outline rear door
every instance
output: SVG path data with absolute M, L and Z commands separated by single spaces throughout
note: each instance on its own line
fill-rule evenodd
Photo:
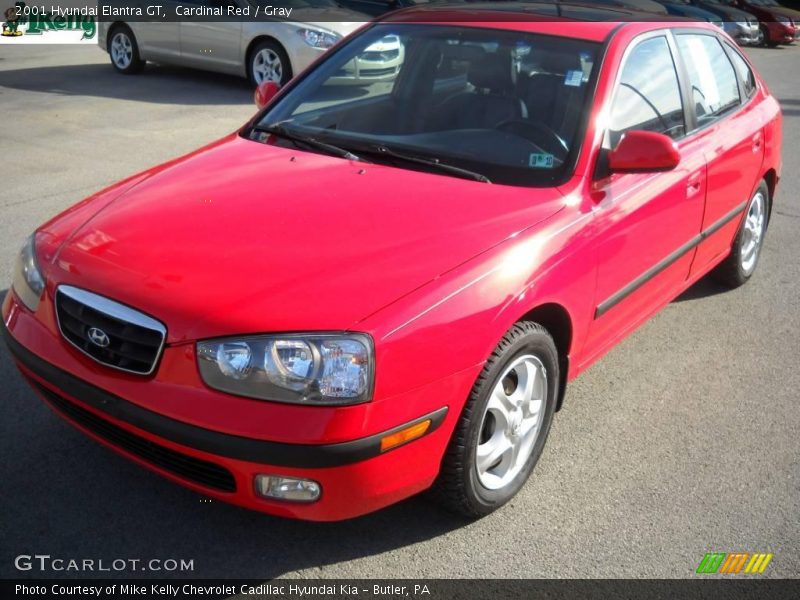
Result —
M 691 136 L 703 145 L 708 167 L 708 194 L 702 226 L 704 234 L 708 234 L 698 248 L 692 271 L 696 273 L 703 271 L 712 261 L 730 248 L 746 205 L 759 181 L 765 149 L 762 120 L 757 114 L 757 103 L 753 101 L 757 90 L 754 76 L 748 64 L 735 49 L 723 42 L 712 32 L 680 32 L 676 34 L 677 46 L 685 64 L 691 93 L 690 105 L 695 129 Z
M 175 0 L 163 0 L 162 5 L 162 13 L 173 17 L 159 21 L 153 21 L 133 22 L 129 23 L 135 35 L 142 57 L 149 60 L 160 60 L 171 63 L 180 63 L 180 23 L 174 19 L 175 11 L 178 4 Z
M 669 32 L 662 30 L 637 38 L 626 53 L 615 85 L 604 149 L 612 150 L 628 130 L 656 131 L 674 139 L 681 155 L 679 167 L 666 173 L 631 173 L 607 175 L 599 173 L 593 188 L 600 198 L 595 210 L 598 226 L 602 233 L 597 245 L 598 270 L 595 317 L 590 328 L 587 351 L 589 355 L 599 354 L 681 290 L 688 276 L 703 217 L 706 189 L 706 170 L 703 146 L 686 137 L 687 125 L 674 41 Z

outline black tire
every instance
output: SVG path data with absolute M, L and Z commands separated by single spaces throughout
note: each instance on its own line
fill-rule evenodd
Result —
M 282 86 L 292 78 L 292 69 L 290 61 L 283 47 L 278 43 L 272 40 L 262 40 L 255 44 L 248 54 L 247 61 L 247 69 L 248 79 L 255 88 L 263 79 L 257 75 L 256 71 L 258 67 L 256 63 L 259 59 L 259 55 L 263 52 L 270 53 L 280 61 L 280 77 L 276 82 Z
M 771 40 L 769 36 L 769 31 L 766 26 L 762 25 L 760 28 L 762 32 L 763 36 L 763 43 L 766 47 L 771 48 L 775 48 L 780 44 Z
M 140 73 L 143 69 L 145 65 L 145 61 L 141 59 L 136 39 L 133 33 L 129 27 L 125 25 L 115 25 L 108 34 L 107 43 L 107 50 L 111 60 L 111 64 L 117 72 L 127 75 Z M 117 42 L 121 42 L 127 47 L 129 43 L 129 55 L 123 56 L 115 51 L 115 46 Z
M 739 287 L 748 281 L 755 271 L 759 260 L 768 224 L 771 200 L 767 183 L 763 179 L 749 201 L 729 255 L 723 262 L 718 265 L 712 273 L 714 279 L 731 288 Z M 749 242 L 751 234 L 747 231 L 747 222 L 755 203 L 760 196 L 762 200 L 763 222 L 760 237 L 756 245 L 754 259 L 751 266 L 745 259 L 743 251 L 745 245 Z
M 529 477 L 541 455 L 552 421 L 558 399 L 559 387 L 559 356 L 553 339 L 546 329 L 534 322 L 524 321 L 516 324 L 510 329 L 498 345 L 485 365 L 472 390 L 458 422 L 442 462 L 441 471 L 430 492 L 431 497 L 446 508 L 463 516 L 474 518 L 485 516 L 497 509 L 514 497 Z M 542 416 L 530 456 L 516 476 L 503 487 L 491 490 L 482 484 L 477 469 L 476 454 L 484 426 L 484 418 L 492 391 L 507 368 L 519 358 L 530 354 L 539 359 L 545 370 L 547 383 L 545 401 L 541 410 Z

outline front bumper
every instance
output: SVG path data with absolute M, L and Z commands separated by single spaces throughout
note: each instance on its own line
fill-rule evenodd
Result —
M 350 518 L 376 510 L 428 488 L 438 474 L 439 464 L 454 424 L 455 412 L 443 406 L 381 433 L 330 443 L 288 443 L 242 436 L 201 426 L 154 411 L 87 377 L 79 365 L 85 358 L 76 354 L 43 323 L 19 304 L 11 291 L 3 306 L 3 334 L 21 372 L 55 411 L 87 435 L 132 460 L 172 480 L 207 496 L 248 508 L 281 516 L 324 521 Z M 310 504 L 263 499 L 255 493 L 254 479 L 257 474 L 280 475 L 314 480 L 323 487 L 320 499 Z M 432 424 L 425 436 L 405 445 L 381 454 L 380 439 L 395 430 L 429 418 Z M 454 389 L 450 380 L 423 392 L 441 401 Z M 145 390 L 153 381 L 139 381 Z M 114 374 L 121 380 L 131 377 Z
M 379 61 L 359 59 L 355 59 L 349 62 L 329 79 L 329 83 L 333 85 L 367 85 L 378 82 L 393 82 L 395 79 L 403 62 L 403 55 L 399 54 L 397 58 L 384 61 Z
M 766 24 L 767 33 L 770 42 L 778 44 L 790 44 L 800 38 L 800 30 L 794 26 L 787 25 L 777 21 L 771 21 Z

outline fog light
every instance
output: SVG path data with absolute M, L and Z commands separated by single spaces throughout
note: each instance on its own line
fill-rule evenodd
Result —
M 321 488 L 320 484 L 312 480 L 270 475 L 257 475 L 255 479 L 255 490 L 258 495 L 266 498 L 298 502 L 313 502 L 319 499 L 321 492 Z

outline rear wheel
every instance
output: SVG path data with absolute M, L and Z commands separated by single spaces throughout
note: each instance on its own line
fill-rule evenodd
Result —
M 137 43 L 135 37 L 130 28 L 124 25 L 118 25 L 113 28 L 109 34 L 108 43 L 108 50 L 113 67 L 119 72 L 123 74 L 134 74 L 140 72 L 146 63 L 140 57 Z
M 440 474 L 431 491 L 433 497 L 447 508 L 468 517 L 479 517 L 490 513 L 509 501 L 519 490 L 530 475 L 542 452 L 552 421 L 558 395 L 559 369 L 558 353 L 552 337 L 542 326 L 532 322 L 519 322 L 507 333 L 487 362 L 474 386 L 444 457 Z
M 761 251 L 768 223 L 769 205 L 769 190 L 766 182 L 762 181 L 747 206 L 744 218 L 733 244 L 730 255 L 714 270 L 714 277 L 721 282 L 731 287 L 737 287 L 746 283 L 755 271 Z

